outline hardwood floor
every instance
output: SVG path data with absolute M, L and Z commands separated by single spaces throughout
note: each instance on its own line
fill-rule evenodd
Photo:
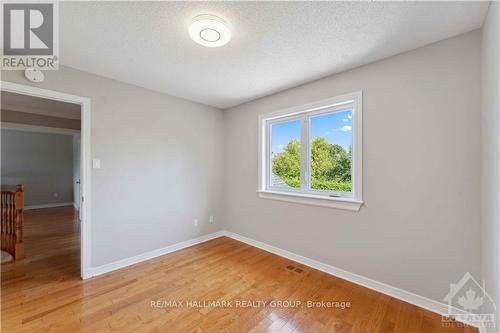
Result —
M 366 332 L 403 332 L 436 333 L 441 332 L 467 333 L 478 331 L 455 322 L 451 327 L 443 328 L 440 316 L 390 297 L 337 278 L 231 239 L 223 237 L 111 273 L 84 281 L 79 279 L 79 225 L 71 207 L 26 212 L 25 241 L 26 259 L 21 262 L 2 265 L 1 324 L 3 332 L 213 332 L 332 332 L 343 333 Z M 307 301 L 327 301 L 350 302 L 350 308 L 309 307 Z M 211 300 L 214 306 L 206 307 Z

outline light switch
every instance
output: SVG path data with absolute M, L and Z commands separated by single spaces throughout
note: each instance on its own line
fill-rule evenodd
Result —
M 100 169 L 101 167 L 101 163 L 100 159 L 94 159 L 92 160 L 93 168 L 96 169 Z

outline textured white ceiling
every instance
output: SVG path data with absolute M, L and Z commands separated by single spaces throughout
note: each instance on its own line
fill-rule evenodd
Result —
M 488 7 L 488 2 L 60 2 L 60 40 L 61 62 L 65 65 L 169 94 L 221 108 L 226 108 L 345 70 L 481 27 Z M 192 17 L 203 13 L 215 14 L 229 22 L 232 28 L 232 39 L 226 46 L 219 48 L 207 48 L 194 43 L 189 37 L 187 29 Z

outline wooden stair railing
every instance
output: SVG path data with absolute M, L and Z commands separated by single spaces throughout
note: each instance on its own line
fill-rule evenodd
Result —
M 18 184 L 14 191 L 1 190 L 1 250 L 10 253 L 15 260 L 19 260 L 24 258 L 23 227 L 24 217 L 23 213 L 24 207 L 24 194 L 22 185 Z

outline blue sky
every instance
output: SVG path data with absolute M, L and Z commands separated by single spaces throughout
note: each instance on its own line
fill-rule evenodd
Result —
M 342 145 L 346 150 L 352 142 L 352 115 L 351 110 L 347 110 L 311 118 L 311 139 L 319 136 L 326 138 L 329 143 L 334 143 Z M 300 120 L 293 120 L 283 123 L 274 124 L 272 128 L 272 151 L 275 153 L 280 153 L 289 141 L 293 139 L 300 140 Z

